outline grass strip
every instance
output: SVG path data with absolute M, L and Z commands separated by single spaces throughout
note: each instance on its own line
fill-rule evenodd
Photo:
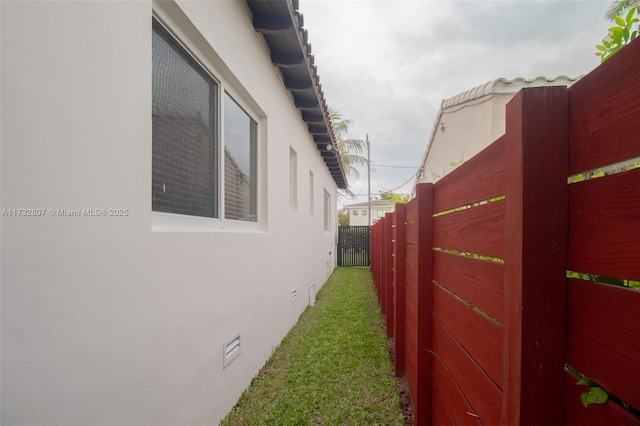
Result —
M 290 333 L 286 336 L 228 416 L 222 421 L 221 425 L 334 425 L 338 424 L 387 425 L 402 425 L 403 421 L 391 363 L 388 354 L 388 344 L 369 268 L 354 268 L 338 267 L 318 294 L 315 306 L 307 308 Z

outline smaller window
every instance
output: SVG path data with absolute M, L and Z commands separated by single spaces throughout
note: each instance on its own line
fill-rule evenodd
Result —
M 362 210 L 362 216 L 367 216 L 367 210 Z
M 352 212 L 353 216 L 357 216 L 358 214 L 358 210 L 353 210 Z
M 295 150 L 290 147 L 289 177 L 290 185 L 290 206 L 291 210 L 296 211 L 297 209 L 297 154 Z
M 323 196 L 323 217 L 324 231 L 329 231 L 330 213 L 330 208 L 331 198 L 328 192 L 325 189 Z
M 257 222 L 257 124 L 228 93 L 225 93 L 224 102 L 224 170 L 225 182 L 224 186 L 225 194 L 225 219 Z
M 380 218 L 384 217 L 385 211 L 383 210 L 378 210 L 377 213 L 377 217 Z
M 314 210 L 314 174 L 310 170 L 309 175 L 309 191 L 310 201 L 309 205 L 310 211 L 311 216 L 313 216 Z

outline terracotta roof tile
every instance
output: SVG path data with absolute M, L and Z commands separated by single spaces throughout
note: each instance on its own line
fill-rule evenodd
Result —
M 499 93 L 517 93 L 521 88 L 528 87 L 551 86 L 570 86 L 578 80 L 581 76 L 576 77 L 560 76 L 553 78 L 539 76 L 532 79 L 517 77 L 511 80 L 504 78 L 500 78 L 493 80 L 451 97 L 443 100 L 441 104 L 441 109 L 445 109 L 457 105 L 492 94 Z

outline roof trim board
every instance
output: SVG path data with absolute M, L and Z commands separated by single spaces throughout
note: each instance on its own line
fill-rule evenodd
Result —
M 291 95 L 295 106 L 299 110 L 302 120 L 307 124 L 308 129 L 338 188 L 347 189 L 347 182 L 343 165 L 338 151 L 327 105 L 312 54 L 307 31 L 303 26 L 303 17 L 299 10 L 298 0 L 247 0 L 246 2 L 251 12 L 254 29 L 262 35 L 271 53 L 271 61 L 283 77 L 283 83 Z

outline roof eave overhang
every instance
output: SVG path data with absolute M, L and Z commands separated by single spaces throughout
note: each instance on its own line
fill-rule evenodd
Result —
M 303 26 L 303 17 L 299 10 L 298 0 L 247 0 L 247 4 L 252 12 L 254 29 L 263 36 L 269 48 L 273 65 L 280 70 L 284 84 L 291 95 L 295 106 L 298 110 L 324 161 L 338 188 L 346 189 L 347 183 L 343 165 L 337 148 L 328 108 L 320 82 L 308 38 L 307 31 Z

